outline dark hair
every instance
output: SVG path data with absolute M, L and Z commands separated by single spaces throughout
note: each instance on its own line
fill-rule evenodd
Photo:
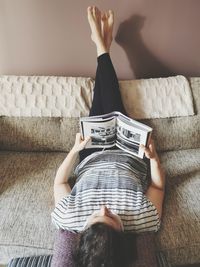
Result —
M 75 266 L 80 267 L 123 267 L 128 266 L 128 264 L 136 258 L 136 244 L 135 235 L 133 236 L 128 235 L 123 232 L 116 231 L 116 230 L 106 224 L 102 223 L 97 223 L 90 226 L 90 227 L 80 234 L 78 242 L 74 250 L 73 256 L 74 260 Z

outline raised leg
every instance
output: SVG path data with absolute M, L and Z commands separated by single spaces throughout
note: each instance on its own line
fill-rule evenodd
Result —
M 88 16 L 88 20 L 90 25 L 91 31 L 91 37 L 96 46 L 97 50 L 97 62 L 98 62 L 95 81 L 94 93 L 92 106 L 90 112 L 90 116 L 100 115 L 112 112 L 113 111 L 119 111 L 126 115 L 121 98 L 118 81 L 109 53 L 110 48 L 112 41 L 112 36 L 114 20 L 114 16 L 113 11 L 109 10 L 109 11 L 102 14 L 97 7 L 92 6 L 87 9 Z M 80 161 L 93 152 L 101 150 L 102 149 L 85 149 L 79 152 L 80 157 Z
M 121 98 L 118 81 L 109 53 L 113 37 L 114 13 L 110 10 L 102 14 L 98 8 L 94 6 L 88 8 L 88 19 L 90 26 L 92 32 L 91 37 L 96 46 L 97 50 L 97 59 L 98 63 L 95 82 L 94 94 L 92 106 L 90 112 L 90 116 L 99 115 L 105 114 L 116 110 L 126 114 Z
M 98 80 L 100 87 L 101 102 L 103 114 L 109 113 L 113 111 L 118 111 L 126 115 L 126 112 L 122 102 L 121 96 L 119 88 L 119 85 L 115 70 L 112 63 L 109 53 L 105 53 L 98 57 L 98 67 L 97 71 L 98 75 Z

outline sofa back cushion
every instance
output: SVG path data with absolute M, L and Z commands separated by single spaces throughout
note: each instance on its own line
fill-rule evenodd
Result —
M 0 116 L 39 117 L 72 117 L 87 116 L 92 103 L 94 83 L 93 78 L 75 77 L 51 76 L 26 76 L 2 75 L 0 78 Z M 129 117 L 137 119 L 157 118 L 161 118 L 194 115 L 191 90 L 188 80 L 183 75 L 178 75 L 166 78 L 158 78 L 134 80 L 129 80 L 119 81 L 119 85 L 123 104 Z

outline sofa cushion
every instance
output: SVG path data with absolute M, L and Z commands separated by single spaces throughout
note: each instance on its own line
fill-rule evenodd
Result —
M 163 78 L 156 78 L 144 79 L 121 81 L 119 82 L 122 99 L 125 106 L 126 111 L 129 116 L 137 119 L 158 118 L 176 117 L 194 115 L 193 102 L 192 98 L 191 91 L 188 81 L 185 77 L 181 75 L 176 76 Z
M 58 167 L 66 157 L 66 153 L 54 152 L 49 153 L 35 152 L 16 152 L 9 151 L 5 152 L 0 152 L 0 254 L 0 263 L 7 263 L 11 258 L 35 255 L 52 254 L 55 230 L 51 223 L 50 214 L 53 209 L 53 181 Z M 156 237 L 157 245 L 157 250 L 163 251 L 172 265 L 195 263 L 200 262 L 200 258 L 199 254 L 200 248 L 200 206 L 198 205 L 200 200 L 199 183 L 200 149 L 189 149 L 191 150 L 173 151 L 162 153 L 161 158 L 164 166 L 167 172 L 167 179 L 166 196 L 164 206 L 164 210 L 161 228 Z
M 161 155 L 162 163 L 166 171 L 166 191 L 164 203 L 163 217 L 162 219 L 161 228 L 156 238 L 157 244 L 157 248 L 164 252 L 169 262 L 173 265 L 179 265 L 196 263 L 200 262 L 200 206 L 200 167 L 200 149 L 192 149 L 190 150 L 185 150 L 166 152 Z
M 9 116 L 41 117 L 76 117 L 83 116 L 89 112 L 89 107 L 92 103 L 92 94 L 94 85 L 94 81 L 90 78 L 78 77 L 47 76 L 26 76 L 4 75 L 0 75 L 0 115 Z
M 48 254 L 52 254 L 54 235 L 55 230 L 51 223 L 50 213 L 53 209 L 53 182 L 57 168 L 64 158 L 64 154 L 54 153 L 35 153 L 1 152 L 0 155 L 0 263 L 7 263 L 12 258 L 17 257 L 37 255 Z
M 79 128 L 79 120 L 76 118 L 24 118 L 4 117 L 0 117 L 0 125 L 1 129 L 0 134 L 0 150 L 27 151 L 52 151 L 69 152 L 73 145 L 75 140 L 75 134 L 80 131 Z M 183 117 L 167 119 L 161 119 L 147 120 L 142 121 L 153 128 L 153 132 L 156 145 L 158 151 L 163 151 L 185 149 L 196 148 L 200 147 L 199 137 L 200 135 L 200 115 L 189 117 Z

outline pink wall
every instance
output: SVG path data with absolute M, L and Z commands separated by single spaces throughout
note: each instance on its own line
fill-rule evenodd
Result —
M 200 76 L 200 14 L 200 0 L 125 0 L 121 1 L 111 0 L 98 0 L 94 1 L 78 0 L 0 0 L 0 74 L 29 75 L 89 76 L 94 77 L 96 65 L 96 56 L 95 47 L 90 39 L 90 32 L 86 16 L 86 9 L 88 5 L 94 4 L 103 10 L 114 9 L 116 22 L 114 32 L 117 40 L 113 42 L 111 55 L 119 78 L 124 79 L 167 76 L 177 74 L 182 74 L 188 76 Z

